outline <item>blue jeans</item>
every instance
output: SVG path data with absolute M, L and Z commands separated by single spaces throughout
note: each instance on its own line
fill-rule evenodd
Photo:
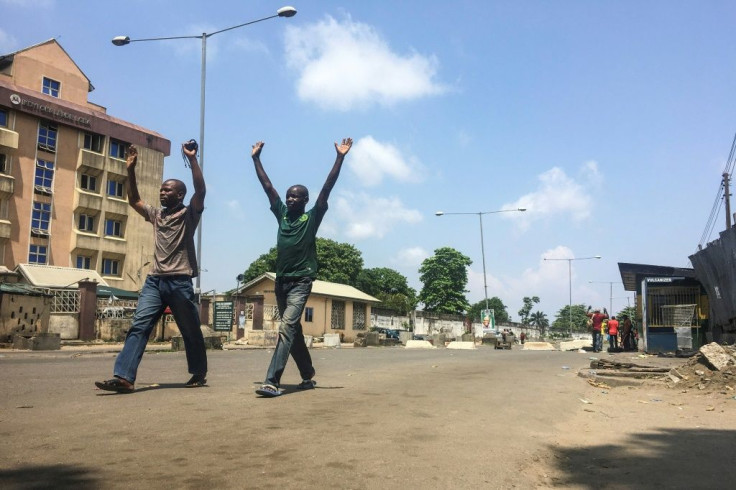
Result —
M 618 338 L 617 334 L 609 334 L 609 347 L 612 349 L 617 349 L 618 347 Z
M 280 380 L 287 363 L 290 353 L 296 363 L 303 380 L 312 379 L 315 373 L 310 354 L 305 342 L 300 318 L 312 288 L 312 279 L 308 277 L 290 279 L 277 278 L 275 284 L 275 294 L 278 308 L 281 318 L 279 329 L 279 337 L 267 373 L 265 383 L 276 387 L 280 386 Z
M 199 311 L 196 303 L 191 278 L 187 276 L 148 276 L 140 293 L 136 312 L 122 350 L 117 357 L 114 368 L 114 375 L 134 384 L 136 378 L 137 370 L 152 330 L 161 317 L 167 305 L 170 307 L 184 342 L 189 373 L 203 375 L 207 373 L 207 359 L 203 336 L 200 327 Z
M 593 330 L 593 350 L 596 351 L 601 351 L 602 349 L 602 335 L 601 331 L 597 330 Z

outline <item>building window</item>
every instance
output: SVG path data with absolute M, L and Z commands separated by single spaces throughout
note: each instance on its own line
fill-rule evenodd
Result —
M 121 159 L 125 159 L 127 150 L 127 144 L 117 140 L 111 139 L 110 142 L 110 148 L 109 155 L 114 158 Z
M 0 127 L 7 127 L 8 125 L 8 112 L 5 110 L 0 109 Z
M 39 127 L 38 142 L 38 148 L 51 152 L 55 152 L 57 140 L 57 134 L 58 130 L 57 126 L 47 122 L 41 122 Z
M 35 201 L 33 202 L 32 221 L 32 232 L 43 235 L 48 235 L 50 225 L 51 209 L 51 204 Z
M 305 322 L 313 322 L 313 308 L 311 307 L 306 307 L 305 309 L 304 318 Z
M 60 89 L 60 82 L 51 79 L 43 76 L 43 83 L 42 92 L 47 95 L 58 98 Z
M 0 154 L 0 173 L 6 174 L 9 173 L 9 166 L 7 160 L 7 156 L 4 154 Z
M 331 329 L 345 329 L 345 301 L 332 300 L 331 323 Z
M 86 174 L 81 174 L 80 181 L 80 187 L 85 190 L 93 192 L 97 192 L 96 183 L 96 177 Z
M 367 307 L 366 303 L 354 302 L 353 305 L 353 330 L 366 330 L 366 311 Z
M 107 192 L 109 196 L 114 197 L 122 198 L 124 191 L 124 186 L 122 182 L 113 180 L 108 180 Z
M 114 259 L 104 258 L 102 262 L 102 274 L 109 276 L 119 276 L 119 269 L 120 261 Z
M 76 259 L 76 268 L 81 269 L 91 269 L 91 257 L 83 256 L 77 256 Z
M 84 143 L 83 148 L 98 153 L 102 153 L 104 141 L 104 136 L 98 134 L 85 132 L 84 137 Z
M 49 161 L 38 159 L 36 169 L 34 184 L 36 190 L 47 194 L 51 194 L 52 185 L 54 173 L 54 163 Z
M 105 219 L 105 235 L 108 236 L 118 237 L 122 237 L 122 222 L 117 220 L 109 219 Z
M 29 248 L 29 257 L 28 259 L 29 263 L 38 264 L 47 264 L 47 246 L 39 245 L 35 245 L 31 244 Z
M 94 232 L 94 216 L 86 214 L 80 214 L 79 218 L 78 227 L 80 231 L 90 232 Z

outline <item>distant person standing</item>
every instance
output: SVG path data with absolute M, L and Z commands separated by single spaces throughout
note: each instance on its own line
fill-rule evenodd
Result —
M 618 335 L 619 323 L 614 315 L 608 322 L 609 347 L 609 351 L 618 350 Z
M 591 313 L 591 307 L 589 306 L 586 315 L 591 318 L 592 323 L 593 345 L 593 352 L 600 352 L 602 349 L 602 326 L 603 320 L 609 317 L 605 308 L 603 309 L 604 313 L 601 313 L 601 310 L 597 308 Z
M 199 312 L 191 279 L 199 274 L 193 237 L 203 211 L 206 188 L 204 178 L 196 157 L 197 149 L 187 149 L 186 144 L 181 146 L 191 168 L 194 192 L 188 206 L 183 204 L 187 189 L 182 181 L 170 178 L 161 184 L 159 198 L 162 208 L 156 208 L 145 203 L 140 197 L 136 182 L 137 148 L 129 146 L 126 163 L 129 188 L 128 200 L 131 207 L 153 225 L 155 243 L 154 256 L 154 265 L 146 280 L 139 296 L 137 308 L 123 347 L 116 359 L 113 379 L 95 383 L 99 389 L 124 393 L 133 391 L 139 365 L 152 330 L 168 305 L 171 309 L 184 342 L 189 373 L 193 375 L 185 387 L 200 387 L 206 385 L 207 361 L 204 341 L 200 326 Z
M 628 315 L 623 315 L 622 336 L 622 347 L 625 351 L 629 351 L 634 350 L 633 343 L 632 328 L 632 324 L 631 320 Z
M 522 331 L 520 334 L 520 342 L 522 345 L 524 344 L 526 339 L 526 335 L 525 332 Z
M 257 176 L 270 202 L 270 208 L 278 223 L 275 293 L 280 316 L 279 337 L 263 384 L 255 393 L 265 397 L 275 397 L 283 394 L 278 387 L 290 353 L 296 363 L 302 379 L 298 389 L 311 389 L 315 387 L 315 370 L 304 338 L 300 319 L 312 288 L 312 282 L 316 278 L 318 266 L 316 252 L 316 233 L 328 208 L 328 198 L 338 178 L 344 159 L 352 145 L 352 138 L 344 138 L 341 144 L 335 143 L 336 159 L 313 208 L 305 212 L 305 207 L 309 200 L 309 191 L 304 185 L 293 185 L 286 191 L 286 204 L 282 201 L 263 168 L 260 157 L 265 142 L 259 141 L 252 146 L 252 156 Z

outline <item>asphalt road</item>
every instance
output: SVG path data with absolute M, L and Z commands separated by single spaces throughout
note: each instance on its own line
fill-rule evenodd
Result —
M 0 488 L 217 488 L 403 488 L 606 488 L 588 466 L 574 464 L 575 450 L 587 444 L 602 452 L 600 436 L 583 431 L 582 441 L 569 436 L 580 428 L 581 403 L 595 389 L 575 374 L 589 363 L 587 354 L 549 351 L 499 351 L 481 346 L 475 350 L 409 350 L 401 348 L 312 349 L 318 384 L 317 389 L 303 392 L 293 389 L 300 379 L 292 361 L 283 378 L 286 395 L 273 399 L 258 398 L 253 391 L 263 378 L 270 358 L 271 350 L 209 351 L 208 387 L 192 389 L 182 387 L 188 376 L 183 352 L 146 352 L 139 373 L 136 393 L 120 395 L 96 390 L 94 381 L 110 378 L 115 353 L 25 352 L 0 351 Z M 669 488 L 681 488 L 674 479 Z M 569 445 L 559 445 L 562 435 Z

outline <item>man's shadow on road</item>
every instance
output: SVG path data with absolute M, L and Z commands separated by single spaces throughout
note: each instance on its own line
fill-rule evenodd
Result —
M 280 389 L 281 393 L 279 397 L 292 394 L 304 393 L 316 390 L 325 390 L 344 389 L 344 386 L 325 386 L 317 385 L 313 388 L 309 389 L 302 389 L 298 388 L 298 385 L 281 385 Z M 264 383 L 261 381 L 254 381 L 253 384 L 256 388 L 262 385 Z M 268 396 L 260 395 L 259 394 L 258 398 L 274 398 Z
M 187 390 L 208 388 L 208 385 L 193 387 L 189 387 L 184 383 L 155 383 L 151 384 L 144 384 L 136 386 L 133 391 L 123 391 L 119 392 L 96 389 L 101 392 L 96 394 L 99 396 L 122 395 L 131 394 L 162 389 L 189 389 Z

